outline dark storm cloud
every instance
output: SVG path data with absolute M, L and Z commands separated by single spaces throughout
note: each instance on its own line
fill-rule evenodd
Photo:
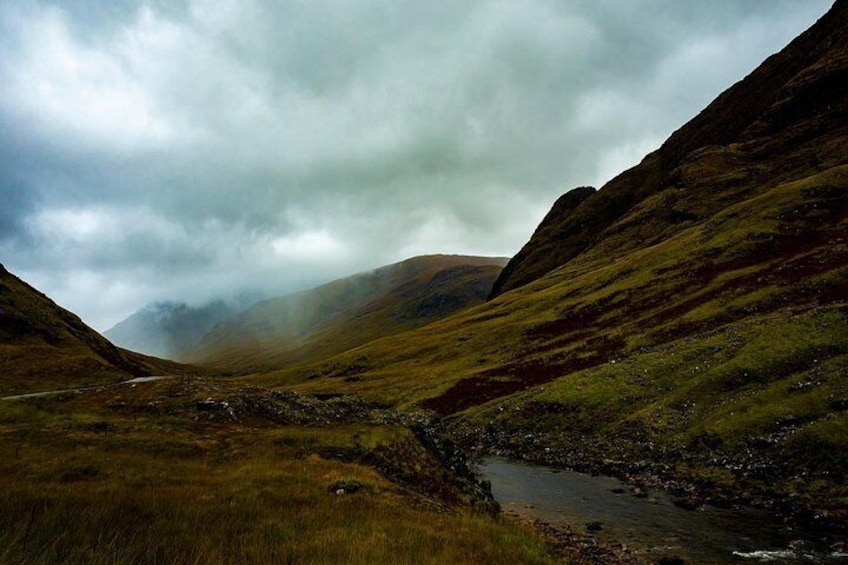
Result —
M 102 330 L 153 299 L 195 300 L 257 287 L 274 294 L 423 252 L 515 253 L 556 196 L 575 185 L 599 184 L 634 163 L 715 96 L 823 14 L 829 0 L 674 1 L 670 0 L 472 1 L 365 0 L 56 2 L 5 3 L 0 9 L 0 199 L 0 250 L 4 262 Z

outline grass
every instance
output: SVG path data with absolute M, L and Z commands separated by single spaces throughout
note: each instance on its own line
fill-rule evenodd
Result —
M 433 255 L 417 257 L 372 271 L 337 280 L 310 290 L 265 301 L 226 321 L 209 333 L 192 351 L 184 352 L 183 357 L 207 363 L 232 373 L 264 371 L 328 357 L 353 348 L 383 336 L 401 333 L 427 324 L 464 308 L 482 303 L 506 260 L 502 258 Z
M 86 386 L 111 384 L 139 376 L 172 373 L 203 372 L 195 367 L 180 366 L 175 363 L 145 356 L 117 348 L 96 332 L 87 326 L 75 315 L 60 307 L 44 295 L 7 271 L 0 265 L 0 384 L 0 396 Z
M 798 501 L 834 516 L 846 516 L 848 497 L 845 472 L 848 462 L 848 382 L 848 320 L 837 309 L 796 314 L 772 314 L 726 326 L 716 333 L 679 339 L 650 352 L 628 356 L 468 410 L 461 418 L 472 426 L 499 430 L 526 454 L 532 454 L 536 444 L 555 450 L 583 449 L 587 457 L 636 461 L 651 457 L 670 466 L 673 476 L 702 485 L 740 491 L 766 491 Z M 535 443 L 522 447 L 520 438 L 530 433 Z
M 752 444 L 767 463 L 789 462 L 780 476 L 768 476 L 766 487 L 789 492 L 799 472 L 817 475 L 832 485 L 837 500 L 843 491 L 835 464 L 818 470 L 806 459 L 791 454 L 792 437 L 804 437 L 827 446 L 837 462 L 848 452 L 848 433 L 819 439 L 825 417 L 840 417 L 846 398 L 845 364 L 848 353 L 848 236 L 844 190 L 833 189 L 848 184 L 848 167 L 840 166 L 805 178 L 763 187 L 712 215 L 708 221 L 692 224 L 653 245 L 606 257 L 595 248 L 533 283 L 419 330 L 378 340 L 321 362 L 246 377 L 243 381 L 306 392 L 352 392 L 381 403 L 405 407 L 424 405 L 452 415 L 465 425 L 496 428 L 506 436 L 534 433 L 539 445 L 566 449 L 570 444 L 614 446 L 623 456 L 634 441 L 652 441 L 657 452 L 705 457 L 686 465 L 725 484 L 727 471 L 707 462 L 712 448 L 731 458 L 742 458 Z M 733 480 L 747 480 L 740 466 Z M 517 444 L 516 453 L 529 450 Z
M 148 391 L 126 389 L 58 398 L 8 402 L 0 406 L 0 563 L 412 563 L 551 562 L 553 558 L 545 544 L 532 533 L 474 512 L 469 506 L 447 507 L 388 481 L 374 469 L 361 463 L 326 459 L 318 454 L 357 446 L 366 451 L 413 438 L 406 428 L 355 423 L 313 427 L 208 422 L 194 419 L 203 414 L 188 408 L 195 400 L 175 393 L 175 384 L 151 383 Z M 357 480 L 365 487 L 355 494 L 335 495 L 329 487 L 338 480 Z M 164 403 L 166 414 L 146 410 L 150 402 Z

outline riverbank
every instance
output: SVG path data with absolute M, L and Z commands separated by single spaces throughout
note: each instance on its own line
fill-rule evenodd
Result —
M 627 435 L 606 436 L 601 432 L 581 434 L 565 431 L 561 427 L 547 426 L 545 415 L 541 414 L 533 421 L 528 414 L 521 428 L 495 423 L 484 426 L 476 425 L 473 421 L 454 418 L 448 425 L 451 437 L 469 453 L 478 458 L 490 455 L 591 474 L 615 477 L 644 492 L 657 490 L 669 493 L 680 507 L 694 510 L 706 506 L 725 508 L 753 508 L 766 510 L 787 523 L 806 524 L 827 534 L 832 543 L 843 541 L 848 533 L 848 507 L 842 494 L 846 487 L 843 479 L 825 469 L 825 476 L 817 476 L 797 457 L 781 459 L 768 443 L 752 444 L 734 452 L 701 445 L 699 450 L 663 445 L 636 429 Z
M 680 562 L 706 564 L 735 563 L 747 557 L 757 563 L 757 556 L 782 556 L 778 563 L 842 563 L 848 556 L 843 546 L 835 547 L 821 541 L 818 530 L 788 524 L 767 511 L 751 509 L 723 509 L 707 506 L 698 511 L 686 510 L 675 504 L 672 496 L 660 491 L 647 492 L 610 477 L 592 475 L 494 457 L 480 459 L 478 466 L 481 476 L 491 482 L 493 494 L 508 515 L 512 514 L 547 532 L 551 532 L 589 558 L 602 556 L 610 563 L 627 562 L 669 563 Z
M 0 561 L 14 563 L 79 555 L 94 563 L 126 527 L 122 517 L 129 507 L 153 520 L 142 535 L 147 545 L 130 548 L 127 554 L 147 558 L 177 555 L 166 546 L 172 521 L 188 526 L 208 520 L 212 531 L 229 532 L 232 525 L 217 513 L 221 500 L 243 514 L 240 535 L 261 544 L 266 536 L 280 536 L 288 556 L 322 555 L 320 545 L 299 543 L 291 537 L 312 503 L 328 525 L 353 528 L 343 536 L 345 545 L 373 544 L 363 555 L 388 560 L 387 540 L 375 539 L 358 521 L 421 549 L 425 562 L 448 558 L 458 563 L 492 559 L 521 562 L 648 563 L 673 559 L 685 552 L 652 553 L 644 548 L 659 545 L 638 535 L 636 540 L 619 535 L 610 518 L 600 515 L 594 502 L 582 501 L 583 512 L 564 521 L 524 511 L 505 498 L 494 481 L 481 480 L 467 464 L 466 453 L 480 453 L 479 444 L 460 446 L 455 441 L 458 425 L 424 411 L 398 411 L 348 395 L 309 395 L 232 385 L 223 380 L 178 378 L 148 381 L 6 402 L 0 420 L 3 447 L 0 480 L 8 494 L 3 543 L 9 548 Z M 607 496 L 648 503 L 662 496 L 656 489 L 669 485 L 654 468 L 640 461 L 627 465 L 608 460 L 583 467 L 594 474 L 623 472 L 622 493 L 603 492 Z M 209 547 L 199 547 L 184 539 L 174 546 L 185 555 L 242 557 L 239 547 L 204 538 Z M 566 455 L 587 455 L 575 449 L 569 453 L 540 447 L 538 435 L 511 445 L 532 447 L 524 456 L 543 456 L 559 463 L 550 473 L 561 477 Z M 69 530 L 60 517 L 69 513 L 84 516 L 83 524 L 102 535 L 96 540 L 75 526 Z M 786 549 L 782 546 L 755 545 L 734 547 L 743 554 Z M 326 497 L 350 500 L 336 516 Z M 359 504 L 377 504 L 380 515 L 362 515 Z M 283 520 L 277 512 L 292 502 L 299 509 Z M 55 554 L 43 554 L 48 539 L 59 539 Z M 676 511 L 689 506 L 685 497 L 667 503 Z M 468 535 L 472 549 L 466 554 L 460 548 Z M 167 491 L 173 500 L 160 500 L 158 491 Z M 278 521 L 276 526 L 262 525 L 264 520 Z M 504 507 L 498 518 L 498 500 Z

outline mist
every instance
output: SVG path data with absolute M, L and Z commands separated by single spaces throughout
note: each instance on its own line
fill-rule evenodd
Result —
M 175 301 L 197 306 L 246 292 L 277 296 L 426 252 L 501 256 L 515 254 L 559 195 L 577 185 L 599 185 L 638 161 L 721 92 L 811 24 L 830 6 L 830 0 L 760 0 L 701 3 L 666 0 L 456 1 L 285 2 L 188 0 L 181 2 L 76 3 L 49 1 L 3 4 L 0 13 L 0 201 L 0 262 L 102 332 L 151 302 Z

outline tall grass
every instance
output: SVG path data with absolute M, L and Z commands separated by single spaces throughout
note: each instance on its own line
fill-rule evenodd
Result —
M 49 404 L 49 411 L 25 405 L 9 409 L 0 421 L 0 564 L 227 563 L 544 563 L 552 560 L 544 544 L 532 534 L 462 508 L 443 513 L 429 510 L 420 496 L 399 489 L 369 467 L 324 459 L 304 453 L 303 448 L 334 446 L 361 429 L 348 427 L 303 430 L 196 424 L 154 417 L 134 418 L 102 412 L 85 418 L 71 409 L 61 410 L 58 402 Z M 355 494 L 336 495 L 328 487 L 340 479 L 359 480 L 366 488 Z M 391 439 L 398 431 L 374 429 L 369 437 Z M 96 417 L 109 425 L 84 423 Z

